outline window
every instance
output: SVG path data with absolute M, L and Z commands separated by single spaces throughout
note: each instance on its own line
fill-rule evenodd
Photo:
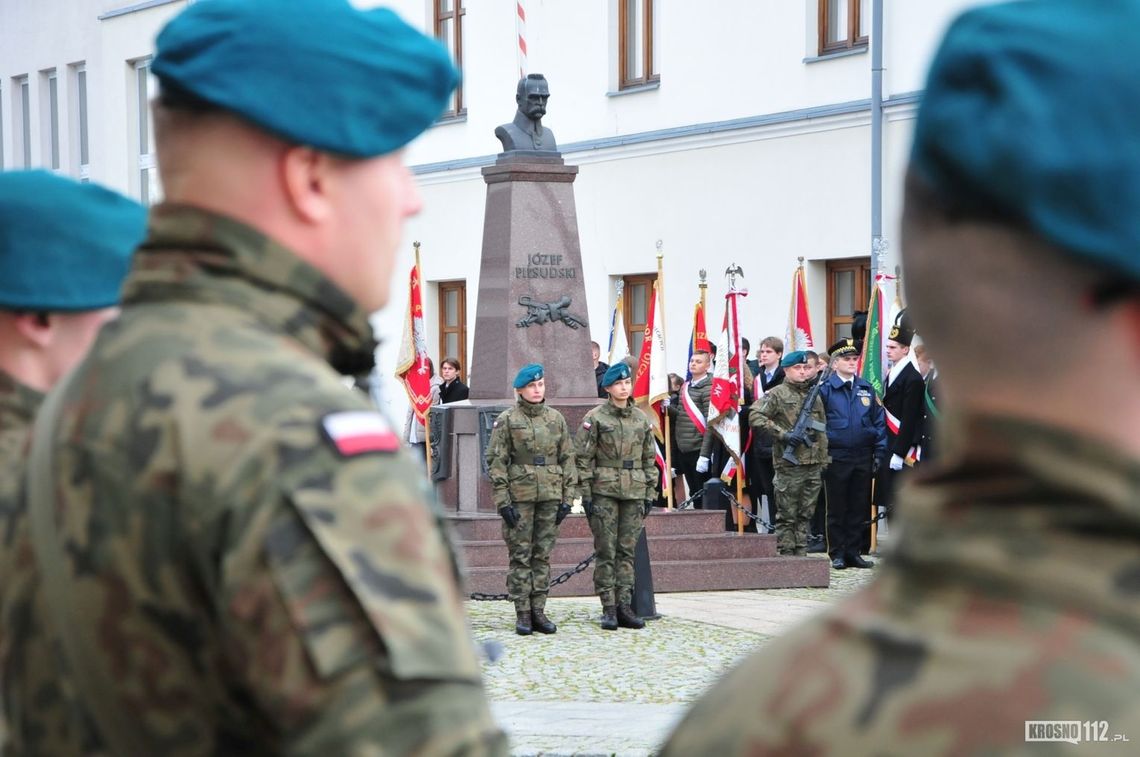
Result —
M 54 69 L 44 73 L 44 88 L 40 90 L 46 94 L 42 106 L 44 119 L 47 123 L 47 127 L 43 135 L 45 151 L 48 157 L 48 166 L 54 171 L 59 171 L 61 166 L 60 157 L 59 99 L 59 90 L 57 73 Z
M 834 52 L 868 46 L 870 18 L 871 13 L 869 7 L 865 11 L 864 6 L 870 6 L 865 0 L 819 0 L 819 55 Z
M 827 309 L 828 334 L 826 344 L 831 344 L 841 338 L 850 337 L 854 311 L 867 309 L 872 289 L 872 272 L 870 258 L 845 259 L 827 262 L 828 299 Z
M 31 154 L 31 132 L 30 93 L 27 75 L 13 79 L 12 103 L 13 107 L 12 119 L 13 127 L 13 153 L 14 167 L 21 168 L 28 168 L 32 167 Z
M 4 109 L 3 106 L 3 101 L 4 91 L 0 85 L 0 171 L 4 170 L 4 139 L 3 116 Z
M 455 66 L 462 74 L 463 20 L 466 10 L 463 6 L 463 0 L 434 0 L 434 34 L 448 48 Z M 463 86 L 461 82 L 452 95 L 447 110 L 442 114 L 441 118 L 456 117 L 466 113 L 466 108 L 463 98 Z
M 657 0 L 619 0 L 619 67 L 620 73 L 619 90 L 640 86 L 660 81 L 660 60 L 656 45 L 661 37 L 657 11 Z
M 135 136 L 137 143 L 137 162 L 138 198 L 143 205 L 149 205 L 158 200 L 160 193 L 158 178 L 155 166 L 152 123 L 149 103 L 152 86 L 150 70 L 151 59 L 147 58 L 133 63 L 135 93 L 134 104 L 134 114 L 137 125 Z
M 446 357 L 456 357 L 460 363 L 460 380 L 466 381 L 467 362 L 466 357 L 466 288 L 465 281 L 452 281 L 438 283 L 439 315 L 439 349 L 437 365 Z
M 78 156 L 78 175 L 81 182 L 89 181 L 90 174 L 89 131 L 88 121 L 87 76 L 84 64 L 80 63 L 72 67 L 73 99 L 72 132 L 73 136 L 72 141 L 73 164 Z
M 653 287 L 657 277 L 652 274 L 624 276 L 623 298 L 625 311 L 623 315 L 627 330 L 627 336 L 631 355 L 635 358 L 639 357 L 644 337 L 644 332 L 648 318 L 648 309 L 653 293 Z

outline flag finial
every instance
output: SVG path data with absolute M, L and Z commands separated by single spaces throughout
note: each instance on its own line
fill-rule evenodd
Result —
M 729 279 L 730 288 L 735 288 L 735 281 L 737 276 L 743 277 L 743 270 L 738 264 L 733 263 L 726 269 L 725 274 Z
M 703 269 L 699 269 L 698 276 L 699 274 L 699 287 L 703 288 L 707 287 L 707 273 L 706 269 L 701 268 Z
M 796 259 L 798 260 L 799 267 L 803 267 L 804 260 L 804 256 L 800 256 Z

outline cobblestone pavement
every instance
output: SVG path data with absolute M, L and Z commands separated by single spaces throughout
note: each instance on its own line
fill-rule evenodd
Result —
M 527 755 L 651 755 L 692 701 L 738 660 L 777 634 L 868 581 L 873 570 L 831 571 L 831 588 L 698 592 L 656 595 L 657 610 L 664 616 L 641 630 L 602 631 L 597 624 L 601 606 L 595 598 L 557 598 L 547 601 L 547 614 L 558 626 L 557 635 L 521 637 L 514 634 L 514 612 L 509 602 L 468 602 L 475 638 L 500 647 L 501 656 L 484 666 L 485 681 L 498 719 L 511 735 L 514 754 Z

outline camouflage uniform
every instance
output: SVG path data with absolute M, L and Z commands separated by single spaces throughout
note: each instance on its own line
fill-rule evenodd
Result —
M 157 754 L 263 753 L 316 754 L 506 752 L 505 739 L 491 718 L 458 589 L 455 558 L 425 485 L 391 433 L 392 450 L 358 454 L 335 443 L 326 419 L 348 410 L 382 423 L 362 395 L 345 388 L 328 363 L 365 359 L 373 347 L 366 314 L 315 270 L 250 227 L 188 207 L 161 206 L 152 210 L 151 231 L 124 291 L 124 313 L 104 330 L 70 386 L 55 433 L 55 487 L 62 516 L 57 527 L 71 560 L 67 568 L 91 625 L 81 630 L 88 647 L 101 650 L 116 687 L 85 696 L 115 696 Z M 4 640 L 10 656 L 25 662 L 5 687 L 36 695 L 11 711 L 24 748 L 31 753 L 55 752 L 54 741 L 73 715 L 59 694 L 60 665 L 27 654 L 43 641 L 29 630 L 54 625 L 36 593 L 34 565 L 21 560 L 5 578 L 23 589 L 29 632 Z
M 810 521 L 820 492 L 822 469 L 829 461 L 827 435 L 821 432 L 809 432 L 813 441 L 812 446 L 800 445 L 795 453 L 800 465 L 793 465 L 782 458 L 785 448 L 784 437 L 794 427 L 810 387 L 808 382 L 797 382 L 786 381 L 766 393 L 761 403 L 751 409 L 750 424 L 774 438 L 773 459 L 775 471 L 774 486 L 781 514 L 776 526 L 778 549 L 781 555 L 805 555 Z M 822 425 L 827 421 L 823 403 L 817 396 L 811 417 Z
M 518 611 L 544 609 L 549 588 L 549 557 L 557 537 L 556 517 L 559 504 L 571 501 L 575 484 L 574 455 L 567 422 L 560 412 L 543 404 L 531 404 L 520 398 L 516 406 L 500 414 L 494 424 L 486 455 L 497 509 L 514 505 L 520 516 L 519 524 L 512 529 L 503 523 L 503 536 L 508 546 L 510 566 L 507 578 L 507 590 Z
M 643 522 L 643 502 L 656 498 L 656 471 L 653 433 L 647 417 L 628 399 L 627 406 L 619 408 L 611 400 L 590 410 L 586 415 L 576 437 L 576 453 L 580 493 L 583 499 L 592 501 L 594 510 L 590 523 L 594 538 L 596 560 L 593 574 L 594 586 L 603 607 L 631 603 L 634 578 L 634 553 Z
M 54 664 L 58 651 L 33 621 L 31 584 L 35 575 L 27 567 L 34 559 L 20 500 L 26 462 L 26 453 L 35 415 L 44 398 L 43 394 L 26 386 L 0 370 L 0 576 L 4 576 L 0 601 L 0 702 L 3 706 L 3 718 L 0 722 L 0 754 L 24 754 L 33 750 L 21 727 L 9 730 L 6 724 L 24 722 L 39 732 L 34 749 L 45 754 L 77 754 L 89 751 L 96 745 L 73 718 L 62 718 L 55 722 L 42 720 L 38 707 L 26 706 L 32 702 L 53 703 L 49 709 L 71 709 L 71 692 L 64 675 L 43 681 L 38 688 L 25 688 L 27 667 Z
M 1140 731 L 1140 623 L 1138 534 L 1140 530 L 1140 463 L 1111 448 L 1075 437 L 1072 432 L 1018 421 L 975 418 L 962 431 L 969 433 L 969 450 L 941 472 L 918 472 L 901 494 L 899 543 L 869 586 L 795 632 L 775 640 L 714 687 L 681 724 L 664 752 L 671 755 L 710 754 L 1059 754 L 1058 744 L 1025 743 L 1025 720 L 1107 720 L 1109 735 L 1126 734 L 1133 744 L 1081 744 L 1097 754 L 1133 754 Z M 748 702 L 773 718 L 741 718 L 738 702 Z

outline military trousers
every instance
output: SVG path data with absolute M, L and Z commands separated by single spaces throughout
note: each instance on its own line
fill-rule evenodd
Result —
M 809 527 L 821 486 L 822 464 L 805 464 L 796 466 L 777 461 L 775 465 L 774 487 L 779 506 L 780 517 L 776 524 L 777 546 L 780 555 L 806 555 Z
M 842 457 L 835 457 L 823 475 L 825 490 L 827 517 L 827 546 L 829 556 L 833 558 L 848 555 L 857 555 L 861 552 L 864 533 L 870 527 L 864 525 L 870 514 L 873 449 L 868 449 Z
M 604 496 L 597 496 L 593 499 L 594 515 L 588 520 L 593 534 L 596 555 L 593 574 L 594 586 L 603 606 L 631 603 L 634 583 L 634 557 L 636 545 L 643 523 L 643 500 L 621 500 Z
M 549 558 L 557 536 L 556 518 L 559 502 L 549 501 L 534 503 L 513 503 L 519 514 L 519 522 L 513 530 L 503 523 L 503 535 L 508 547 L 509 569 L 507 576 L 507 591 L 517 610 L 544 610 L 549 587 L 550 574 Z

